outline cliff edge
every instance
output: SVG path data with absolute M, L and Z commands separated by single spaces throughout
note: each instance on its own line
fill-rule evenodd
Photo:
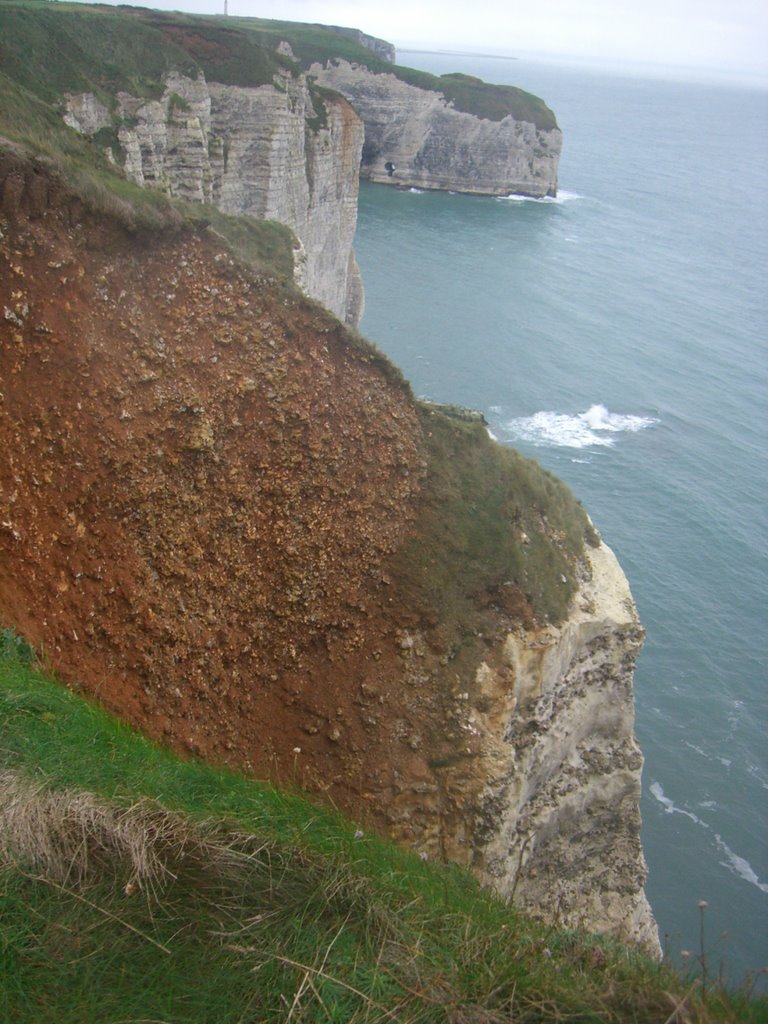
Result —
M 378 351 L 291 287 L 236 262 L 218 234 L 187 220 L 147 228 L 95 207 L 44 165 L 5 145 L 0 163 L 0 619 L 28 636 L 60 675 L 172 748 L 311 789 L 428 857 L 456 859 L 526 908 L 573 925 L 604 930 L 653 945 L 653 926 L 644 900 L 637 797 L 641 759 L 632 737 L 631 670 L 642 636 L 623 577 L 570 491 L 535 464 L 491 442 L 482 424 L 417 404 L 399 373 Z
M 0 83 L 0 93 L 15 87 L 0 108 L 0 130 L 20 140 L 34 139 L 48 153 L 57 130 L 38 110 L 30 117 L 17 118 L 22 88 L 25 107 L 34 99 L 87 139 L 129 181 L 182 201 L 213 205 L 225 214 L 277 220 L 296 234 L 295 275 L 302 289 L 347 323 L 358 324 L 363 308 L 363 290 L 353 248 L 359 175 L 384 183 L 492 194 L 555 195 L 561 138 L 553 113 L 536 97 L 510 86 L 492 86 L 464 75 L 435 76 L 394 65 L 394 48 L 357 30 L 252 19 L 210 18 L 136 8 L 105 9 L 82 4 L 75 9 L 46 4 L 32 7 L 9 0 L 0 7 L 0 66 L 9 78 Z
M 298 239 L 294 254 L 296 279 L 302 289 L 347 323 L 357 323 L 362 313 L 362 286 L 353 248 L 357 213 L 359 161 L 363 142 L 363 123 L 342 96 L 328 93 L 320 101 L 305 77 L 279 67 L 272 83 L 253 87 L 207 82 L 201 69 L 195 78 L 175 72 L 165 74 L 161 96 L 154 100 L 120 91 L 114 99 L 117 114 L 91 92 L 66 95 L 65 123 L 91 138 L 115 132 L 116 146 L 107 150 L 112 160 L 120 160 L 126 177 L 136 184 L 190 202 L 214 205 L 225 214 L 277 221 L 290 227 Z
M 603 544 L 586 549 L 578 587 L 564 624 L 533 632 L 518 631 L 508 634 L 495 667 L 482 662 L 476 676 L 477 695 L 470 713 L 472 724 L 486 736 L 481 773 L 477 784 L 477 814 L 471 866 L 481 880 L 548 919 L 581 920 L 593 930 L 614 934 L 660 953 L 655 923 L 642 889 L 646 869 L 639 839 L 640 774 L 643 760 L 634 735 L 633 669 L 642 644 L 643 632 L 625 576 L 611 550 Z
M 430 88 L 414 84 L 393 73 L 342 60 L 313 64 L 309 71 L 318 83 L 344 94 L 364 121 L 365 137 L 360 174 L 375 183 L 490 195 L 518 194 L 534 197 L 556 196 L 562 136 L 551 113 L 545 106 L 518 109 L 521 91 L 506 87 L 491 87 L 467 75 L 426 76 Z

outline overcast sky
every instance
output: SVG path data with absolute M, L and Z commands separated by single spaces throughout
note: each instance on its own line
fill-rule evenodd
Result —
M 644 62 L 701 69 L 739 71 L 768 77 L 768 0 L 532 0 L 420 0 L 228 0 L 229 14 L 354 26 L 402 47 L 547 54 L 602 58 L 613 62 Z M 206 13 L 223 13 L 224 0 L 144 0 L 144 5 Z

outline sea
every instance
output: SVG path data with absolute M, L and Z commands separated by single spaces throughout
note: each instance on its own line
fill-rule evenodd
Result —
M 629 580 L 648 636 L 635 674 L 636 730 L 645 758 L 642 788 L 643 843 L 649 871 L 646 889 L 668 957 L 688 970 L 704 951 L 710 975 L 720 971 L 731 986 L 752 978 L 763 991 L 768 962 L 768 752 L 766 708 L 768 653 L 768 91 L 765 84 L 541 60 L 409 51 L 398 53 L 400 63 L 437 73 L 456 71 L 519 86 L 542 97 L 556 113 L 564 138 L 557 198 L 534 201 L 515 195 L 493 198 L 362 185 L 356 248 L 367 294 L 362 330 L 403 369 L 419 396 L 483 410 L 494 438 L 539 461 L 563 479 L 583 502 L 605 541 L 615 550 Z

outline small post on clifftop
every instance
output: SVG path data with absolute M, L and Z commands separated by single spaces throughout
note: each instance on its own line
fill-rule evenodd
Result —
M 228 0 L 224 0 L 224 16 L 226 17 L 228 14 Z

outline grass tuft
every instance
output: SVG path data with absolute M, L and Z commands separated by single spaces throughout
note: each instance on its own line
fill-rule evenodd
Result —
M 222 843 L 213 826 L 200 823 L 193 826 L 187 817 L 167 810 L 160 805 L 143 799 L 124 807 L 105 801 L 86 791 L 50 791 L 40 782 L 35 782 L 13 771 L 1 770 L 0 775 L 0 863 L 16 865 L 48 880 L 66 885 L 81 886 L 105 873 L 123 880 L 126 886 L 159 892 L 183 872 L 203 868 L 221 875 L 237 872 L 245 857 L 254 855 L 239 847 L 235 836 Z

